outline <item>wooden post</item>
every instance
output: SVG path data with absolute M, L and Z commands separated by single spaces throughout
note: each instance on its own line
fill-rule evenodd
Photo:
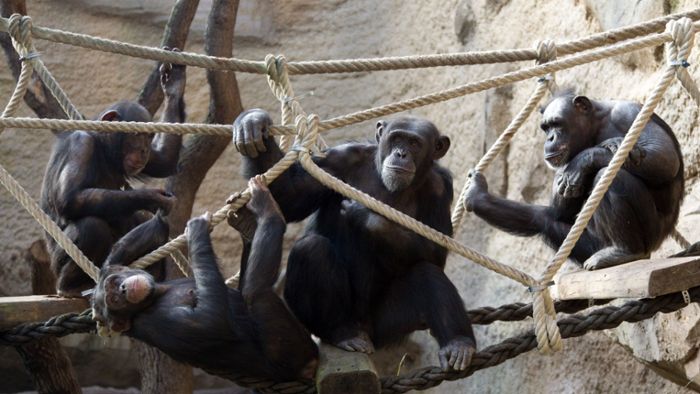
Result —
M 316 380 L 317 390 L 319 394 L 345 394 L 355 393 L 380 394 L 380 384 L 378 375 L 374 366 L 371 360 L 367 354 L 356 352 L 348 352 L 327 344 L 321 344 L 320 349 L 320 363 L 317 374 Z
M 564 274 L 557 281 L 558 298 L 562 300 L 579 299 L 641 298 L 648 298 L 682 291 L 700 285 L 700 256 L 688 257 L 665 258 L 636 261 L 604 269 L 593 271 L 581 271 Z
M 45 337 L 24 345 L 18 346 L 16 348 L 33 379 L 36 389 L 40 393 L 80 393 L 81 389 L 74 370 L 70 360 L 56 337 Z M 43 241 L 36 241 L 30 248 L 28 252 L 29 260 L 33 262 L 33 293 L 46 293 L 55 291 L 55 281 L 54 276 L 49 269 L 49 259 Z M 41 321 L 56 314 L 46 316 L 29 312 L 29 316 L 25 315 L 25 322 L 34 320 Z M 81 303 L 72 303 L 70 307 L 82 312 L 87 306 L 87 302 L 80 299 Z M 4 317 L 8 315 L 0 311 L 0 322 L 5 323 Z M 39 309 L 30 308 L 29 311 L 38 311 Z M 48 310 L 42 309 L 46 313 Z

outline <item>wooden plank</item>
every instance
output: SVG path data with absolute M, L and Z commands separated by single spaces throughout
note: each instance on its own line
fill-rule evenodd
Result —
M 361 393 L 376 394 L 380 393 L 380 386 L 379 377 L 371 360 L 367 354 L 356 352 L 348 352 L 330 345 L 325 344 L 321 344 L 320 349 L 320 362 L 316 378 L 318 394 L 332 394 Z
M 651 259 L 640 260 L 609 268 L 593 271 L 581 271 L 564 274 L 557 280 L 558 298 L 562 300 L 579 299 L 636 298 L 647 298 L 681 291 L 700 285 L 700 257 L 695 256 L 691 257 Z
M 72 312 L 81 312 L 90 306 L 86 299 L 76 298 L 64 298 L 55 296 L 39 295 L 32 296 L 10 297 L 0 297 L 0 330 L 5 330 L 13 327 L 21 323 L 45 321 L 54 316 Z

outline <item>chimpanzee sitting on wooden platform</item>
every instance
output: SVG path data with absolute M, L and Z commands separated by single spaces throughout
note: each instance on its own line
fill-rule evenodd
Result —
M 241 291 L 228 288 L 218 269 L 209 234 L 209 215 L 191 219 L 186 230 L 194 279 L 179 279 L 157 284 L 151 275 L 144 271 L 115 264 L 125 264 L 154 249 L 167 239 L 168 225 L 159 214 L 133 230 L 117 243 L 101 272 L 92 302 L 94 319 L 101 325 L 159 348 L 174 359 L 201 368 L 210 373 L 231 379 L 243 376 L 268 378 L 280 381 L 313 377 L 318 363 L 318 349 L 309 334 L 293 316 L 272 288 L 278 276 L 282 250 L 282 241 L 286 226 L 280 209 L 260 177 L 255 177 L 248 182 L 253 195 L 246 207 L 256 215 L 257 223 Z

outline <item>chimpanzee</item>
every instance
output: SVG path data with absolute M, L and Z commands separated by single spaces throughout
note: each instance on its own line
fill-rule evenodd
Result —
M 175 203 L 175 197 L 161 189 L 131 189 L 130 179 L 146 176 L 162 178 L 175 174 L 182 140 L 182 135 L 167 134 L 123 133 L 103 133 L 84 131 L 72 131 L 58 135 L 44 177 L 40 203 L 43 210 L 54 220 L 93 263 L 100 265 L 108 254 L 114 242 L 134 227 L 148 218 L 148 211 L 154 212 L 158 209 L 169 211 Z M 50 236 L 46 238 L 51 257 L 51 266 L 57 277 L 57 291 L 60 296 L 79 296 L 81 291 L 93 286 L 91 280 L 54 241 Z M 184 110 L 185 66 L 164 64 L 160 66 L 161 74 L 161 85 L 165 95 L 164 122 L 184 122 L 185 117 Z M 99 119 L 105 121 L 128 121 L 151 122 L 151 116 L 145 108 L 135 102 L 123 101 L 111 106 L 100 115 Z
M 246 279 L 241 290 L 227 288 L 219 271 L 209 235 L 209 214 L 189 220 L 186 231 L 194 279 L 179 279 L 158 283 L 145 271 L 112 264 L 127 264 L 136 258 L 151 251 L 167 240 L 168 225 L 160 213 L 130 232 L 116 244 L 101 272 L 92 302 L 94 319 L 101 325 L 115 332 L 120 332 L 158 348 L 175 359 L 201 368 L 210 373 L 231 379 L 241 376 L 269 378 L 279 381 L 313 377 L 318 363 L 318 349 L 310 335 L 288 310 L 273 288 L 281 262 L 283 236 L 286 224 L 279 208 L 262 181 L 262 176 L 249 180 L 252 196 L 246 207 L 256 216 L 257 228 L 252 239 L 252 251 L 247 262 Z
M 374 349 L 400 341 L 415 330 L 429 328 L 440 345 L 439 358 L 443 369 L 465 370 L 475 349 L 475 338 L 462 301 L 455 287 L 443 272 L 447 254 L 445 249 L 422 237 L 393 223 L 320 184 L 297 163 L 271 183 L 270 188 L 288 221 L 299 221 L 313 214 L 303 237 L 296 241 L 289 255 L 284 295 L 289 306 L 304 325 L 323 340 L 345 350 L 371 353 Z M 315 157 L 314 162 L 337 178 L 447 235 L 451 235 L 450 207 L 453 195 L 452 180 L 448 171 L 436 163 L 448 150 L 451 141 L 429 121 L 408 117 L 377 122 L 376 143 L 349 143 L 327 150 L 323 156 Z M 267 130 L 272 121 L 266 112 L 256 109 L 242 113 L 234 123 L 234 144 L 244 156 L 244 175 L 248 177 L 264 172 L 282 157 L 282 151 Z
M 550 246 L 557 249 L 564 240 L 589 194 L 617 150 L 640 109 L 639 104 L 627 101 L 597 101 L 565 91 L 555 96 L 543 110 L 541 127 L 545 134 L 544 159 L 548 166 L 557 169 L 550 206 L 533 206 L 507 200 L 488 194 L 486 179 L 481 174 L 475 173 L 466 199 L 467 208 L 494 226 L 514 234 L 526 236 L 541 234 Z M 648 257 L 672 231 L 677 220 L 684 187 L 682 154 L 677 139 L 669 126 L 658 115 L 653 115 L 572 252 L 571 258 L 586 269 L 598 269 Z

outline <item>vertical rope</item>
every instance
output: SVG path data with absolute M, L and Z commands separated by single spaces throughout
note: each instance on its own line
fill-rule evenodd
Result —
M 561 337 L 556 324 L 552 300 L 548 290 L 549 283 L 561 266 L 567 259 L 614 179 L 629 155 L 663 95 L 676 73 L 676 68 L 681 64 L 677 60 L 687 58 L 691 48 L 687 39 L 693 35 L 693 24 L 683 19 L 678 21 L 672 21 L 668 23 L 666 33 L 673 37 L 673 42 L 667 45 L 668 66 L 664 70 L 656 86 L 644 104 L 624 138 L 620 147 L 606 168 L 600 180 L 595 186 L 565 240 L 540 278 L 540 285 L 534 292 L 533 313 L 538 341 L 538 347 L 542 353 L 548 353 L 562 349 Z

